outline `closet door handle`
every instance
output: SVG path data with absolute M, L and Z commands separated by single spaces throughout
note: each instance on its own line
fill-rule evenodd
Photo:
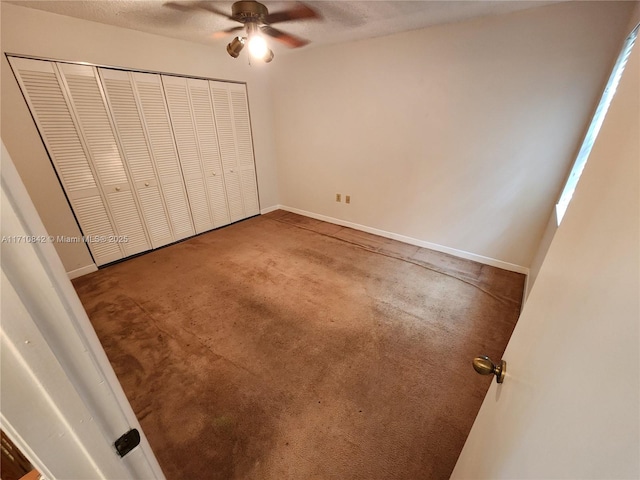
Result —
M 217 175 L 216 172 L 212 172 L 212 175 L 215 176 Z
M 234 171 L 234 169 L 230 169 L 230 173 L 233 173 Z
M 122 189 L 119 187 L 115 187 L 115 191 L 119 191 Z
M 149 186 L 149 182 L 145 182 L 145 184 L 144 185 L 148 187 Z

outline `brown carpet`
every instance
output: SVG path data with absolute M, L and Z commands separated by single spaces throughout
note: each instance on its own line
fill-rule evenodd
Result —
M 448 479 L 491 380 L 474 372 L 470 359 L 481 353 L 499 360 L 519 314 L 524 276 L 278 210 L 109 267 L 73 281 L 114 368 L 168 479 L 337 479 Z

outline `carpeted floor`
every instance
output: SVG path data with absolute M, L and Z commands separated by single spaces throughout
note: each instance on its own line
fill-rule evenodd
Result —
M 482 353 L 499 360 L 519 315 L 524 276 L 278 210 L 108 267 L 73 282 L 114 368 L 168 479 L 350 480 L 363 479 L 448 479 L 491 380 L 474 372 L 470 359 Z

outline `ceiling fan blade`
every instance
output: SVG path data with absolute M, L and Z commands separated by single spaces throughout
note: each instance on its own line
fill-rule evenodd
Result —
M 215 39 L 217 39 L 225 37 L 230 34 L 239 31 L 244 30 L 245 26 L 237 26 L 221 31 L 216 32 L 211 36 Z
M 267 15 L 264 19 L 264 23 L 269 24 L 302 19 L 322 18 L 315 10 L 304 4 L 300 3 L 288 10 L 277 12 Z
M 233 18 L 226 13 L 212 6 L 211 2 L 203 1 L 190 1 L 186 2 L 182 1 L 168 1 L 162 5 L 174 9 L 181 11 L 191 11 L 199 9 L 208 11 L 225 17 L 233 21 Z
M 260 28 L 263 33 L 272 37 L 291 48 L 296 48 L 301 47 L 307 45 L 310 41 L 286 33 L 272 27 L 268 26 L 264 26 Z

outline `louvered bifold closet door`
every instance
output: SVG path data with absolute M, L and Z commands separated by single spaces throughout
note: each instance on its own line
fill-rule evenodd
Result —
M 212 95 L 218 136 L 224 171 L 227 194 L 232 221 L 259 214 L 259 207 L 256 176 L 246 90 L 245 85 L 224 82 L 210 81 L 210 90 Z
M 105 194 L 109 210 L 115 222 L 118 233 L 125 240 L 121 244 L 127 256 L 136 254 L 151 249 L 151 245 L 149 241 L 139 212 L 139 208 L 126 170 L 105 103 L 95 67 L 82 65 L 58 64 L 59 70 L 70 94 L 71 104 L 79 123 L 80 132 L 85 141 L 99 181 Z
M 159 183 L 151 156 L 150 150 L 137 104 L 129 72 L 106 69 L 99 69 L 99 73 L 113 119 L 118 137 L 133 181 L 133 185 L 139 200 L 142 212 L 142 216 L 147 228 L 153 248 L 157 248 L 173 242 L 174 238 L 172 233 L 164 200 L 162 196 Z
M 143 123 L 148 139 L 168 213 L 170 222 L 175 240 L 183 239 L 195 234 L 189 206 L 170 121 L 161 81 L 160 75 L 134 72 L 129 72 L 137 101 L 142 114 Z
M 219 227 L 231 223 L 229 213 L 223 177 L 223 171 L 215 125 L 213 108 L 207 80 L 187 79 L 187 83 L 195 126 L 205 177 L 209 202 L 214 221 L 214 226 Z
M 122 244 L 107 240 L 114 239 L 120 233 L 115 228 L 106 207 L 88 157 L 86 147 L 78 132 L 77 126 L 54 64 L 50 62 L 10 57 L 9 59 L 42 138 L 80 226 L 85 236 L 96 236 L 100 241 L 89 241 L 88 246 L 97 265 L 102 265 L 120 259 L 125 255 Z
M 195 126 L 192 114 L 187 82 L 187 78 L 161 75 L 176 143 L 196 232 L 200 233 L 214 228 L 213 216 L 210 207 L 206 185 L 204 171 L 200 156 Z

